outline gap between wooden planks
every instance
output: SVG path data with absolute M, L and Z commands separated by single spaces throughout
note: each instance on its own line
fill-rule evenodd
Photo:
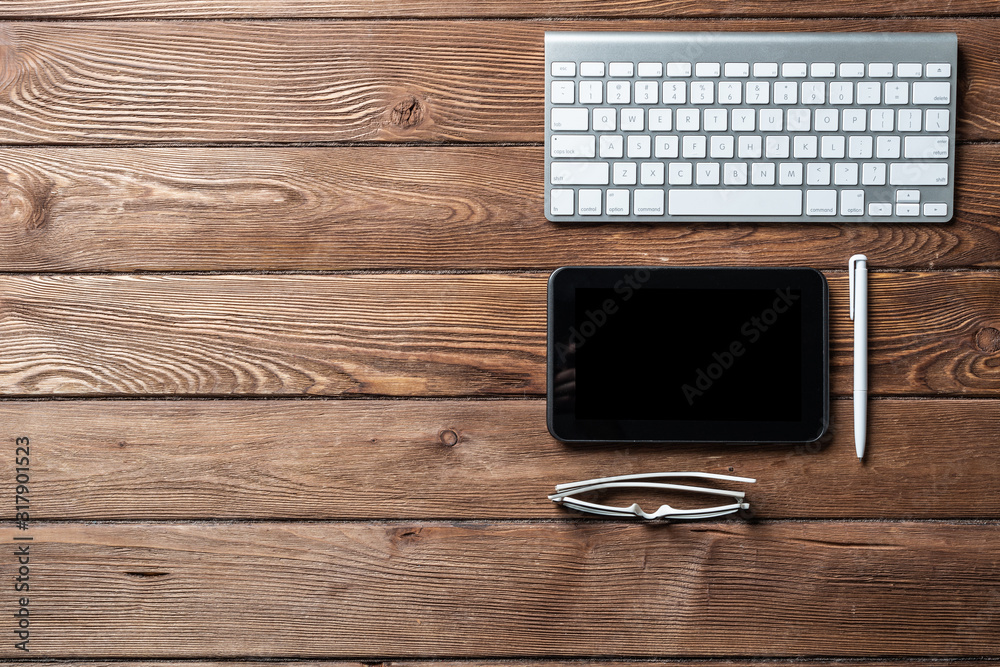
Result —
M 996 524 L 789 522 L 751 525 L 739 522 L 654 526 L 611 523 L 259 523 L 167 524 L 37 524 L 30 529 L 34 568 L 31 657 L 178 658 L 421 656 L 703 656 L 981 656 L 1000 651 L 1000 589 L 995 578 L 1000 555 L 1000 527 Z M 4 641 L 0 657 L 22 656 Z
M 813 1 L 777 4 L 766 0 L 701 0 L 696 3 L 689 0 L 636 0 L 594 3 L 581 0 L 482 0 L 472 3 L 455 0 L 410 0 L 403 2 L 388 0 L 350 0 L 334 2 L 310 0 L 7 0 L 0 7 L 0 18 L 11 19 L 49 18 L 221 18 L 234 19 L 257 18 L 349 18 L 372 19 L 382 17 L 450 18 L 455 17 L 605 17 L 618 19 L 626 17 L 762 17 L 797 16 L 808 17 L 871 16 L 875 17 L 997 15 L 997 6 L 990 0 L 954 0 L 944 3 L 927 0 L 900 0 L 891 4 L 874 0 L 855 0 L 848 4 Z
M 279 142 L 354 141 L 369 142 L 539 142 L 543 136 L 543 35 L 546 30 L 595 30 L 609 27 L 602 21 L 428 21 L 120 22 L 37 22 L 0 24 L 4 66 L 0 72 L 0 142 L 10 144 L 78 144 L 148 142 Z M 932 31 L 959 34 L 958 110 L 957 129 L 960 140 L 995 140 L 1000 137 L 995 119 L 1000 115 L 1000 45 L 996 18 L 885 19 L 752 19 L 733 21 L 702 19 L 615 22 L 615 30 Z
M 551 519 L 583 516 L 554 506 L 546 497 L 558 483 L 631 473 L 692 470 L 757 478 L 757 484 L 720 485 L 746 490 L 754 516 L 763 519 L 795 518 L 1000 519 L 1000 447 L 1000 400 L 893 399 L 869 401 L 869 447 L 863 465 L 854 456 L 851 400 L 833 400 L 831 434 L 817 444 L 772 446 L 724 445 L 567 446 L 552 439 L 545 429 L 545 401 L 535 400 L 208 401 L 0 401 L 0 422 L 4 439 L 28 438 L 31 458 L 31 516 L 39 520 L 122 520 L 163 521 L 193 519 L 348 519 Z M 645 499 L 634 493 L 605 499 L 625 505 L 640 499 L 647 510 L 674 499 L 659 494 Z M 0 505 L 0 518 L 13 520 L 12 503 Z M 691 507 L 691 498 L 677 498 L 679 507 Z
M 383 274 L 379 275 L 6 275 L 0 283 L 0 394 L 11 396 L 317 396 L 538 396 L 545 392 L 546 274 L 485 274 L 465 275 Z M 1000 274 L 993 272 L 873 273 L 870 278 L 869 382 L 872 395 L 1000 396 Z M 847 310 L 847 275 L 831 273 L 831 390 L 840 396 L 851 392 L 852 329 Z
M 0 148 L 0 201 L 0 265 L 7 271 L 172 271 L 442 269 L 550 269 L 569 264 L 673 263 L 723 265 L 770 264 L 842 269 L 853 250 L 864 250 L 873 268 L 1000 268 L 1000 207 L 994 194 L 1000 189 L 1000 144 L 958 146 L 955 218 L 948 224 L 715 223 L 595 224 L 549 223 L 543 218 L 544 149 L 540 146 L 348 146 L 313 148 Z

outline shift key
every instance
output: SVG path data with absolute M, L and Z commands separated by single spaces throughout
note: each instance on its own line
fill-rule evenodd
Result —
M 948 163 L 941 163 L 898 162 L 890 164 L 889 185 L 948 185 Z
M 605 162 L 553 162 L 550 166 L 550 182 L 554 185 L 607 185 L 609 181 L 609 163 Z

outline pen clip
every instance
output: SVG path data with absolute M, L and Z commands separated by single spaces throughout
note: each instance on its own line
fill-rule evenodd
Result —
M 850 257 L 849 262 L 849 312 L 851 321 L 855 319 L 855 284 L 856 286 L 855 274 L 858 269 L 858 262 L 865 262 L 865 269 L 867 269 L 867 257 L 862 254 L 857 254 Z

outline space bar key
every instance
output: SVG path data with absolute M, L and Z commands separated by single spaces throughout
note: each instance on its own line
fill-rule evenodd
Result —
M 802 216 L 802 191 L 782 188 L 763 189 L 759 188 L 743 190 L 735 189 L 707 189 L 703 188 L 685 189 L 669 188 L 668 193 L 668 214 L 679 216 L 736 216 L 740 217 L 763 216 Z

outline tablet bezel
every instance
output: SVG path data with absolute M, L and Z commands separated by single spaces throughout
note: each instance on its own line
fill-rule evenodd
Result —
M 825 434 L 829 421 L 829 300 L 827 279 L 817 270 L 806 268 L 655 267 L 619 266 L 602 267 L 572 266 L 559 268 L 551 274 L 548 284 L 547 395 L 547 426 L 553 437 L 565 442 L 710 442 L 756 443 L 813 442 Z M 574 412 L 576 400 L 574 384 L 565 382 L 558 388 L 559 398 L 556 402 L 556 379 L 574 371 L 572 355 L 558 354 L 570 344 L 571 330 L 575 323 L 575 295 L 578 288 L 614 289 L 624 297 L 634 289 L 783 289 L 789 287 L 800 290 L 803 298 L 801 352 L 802 419 L 792 422 L 766 421 L 607 420 L 580 420 Z

